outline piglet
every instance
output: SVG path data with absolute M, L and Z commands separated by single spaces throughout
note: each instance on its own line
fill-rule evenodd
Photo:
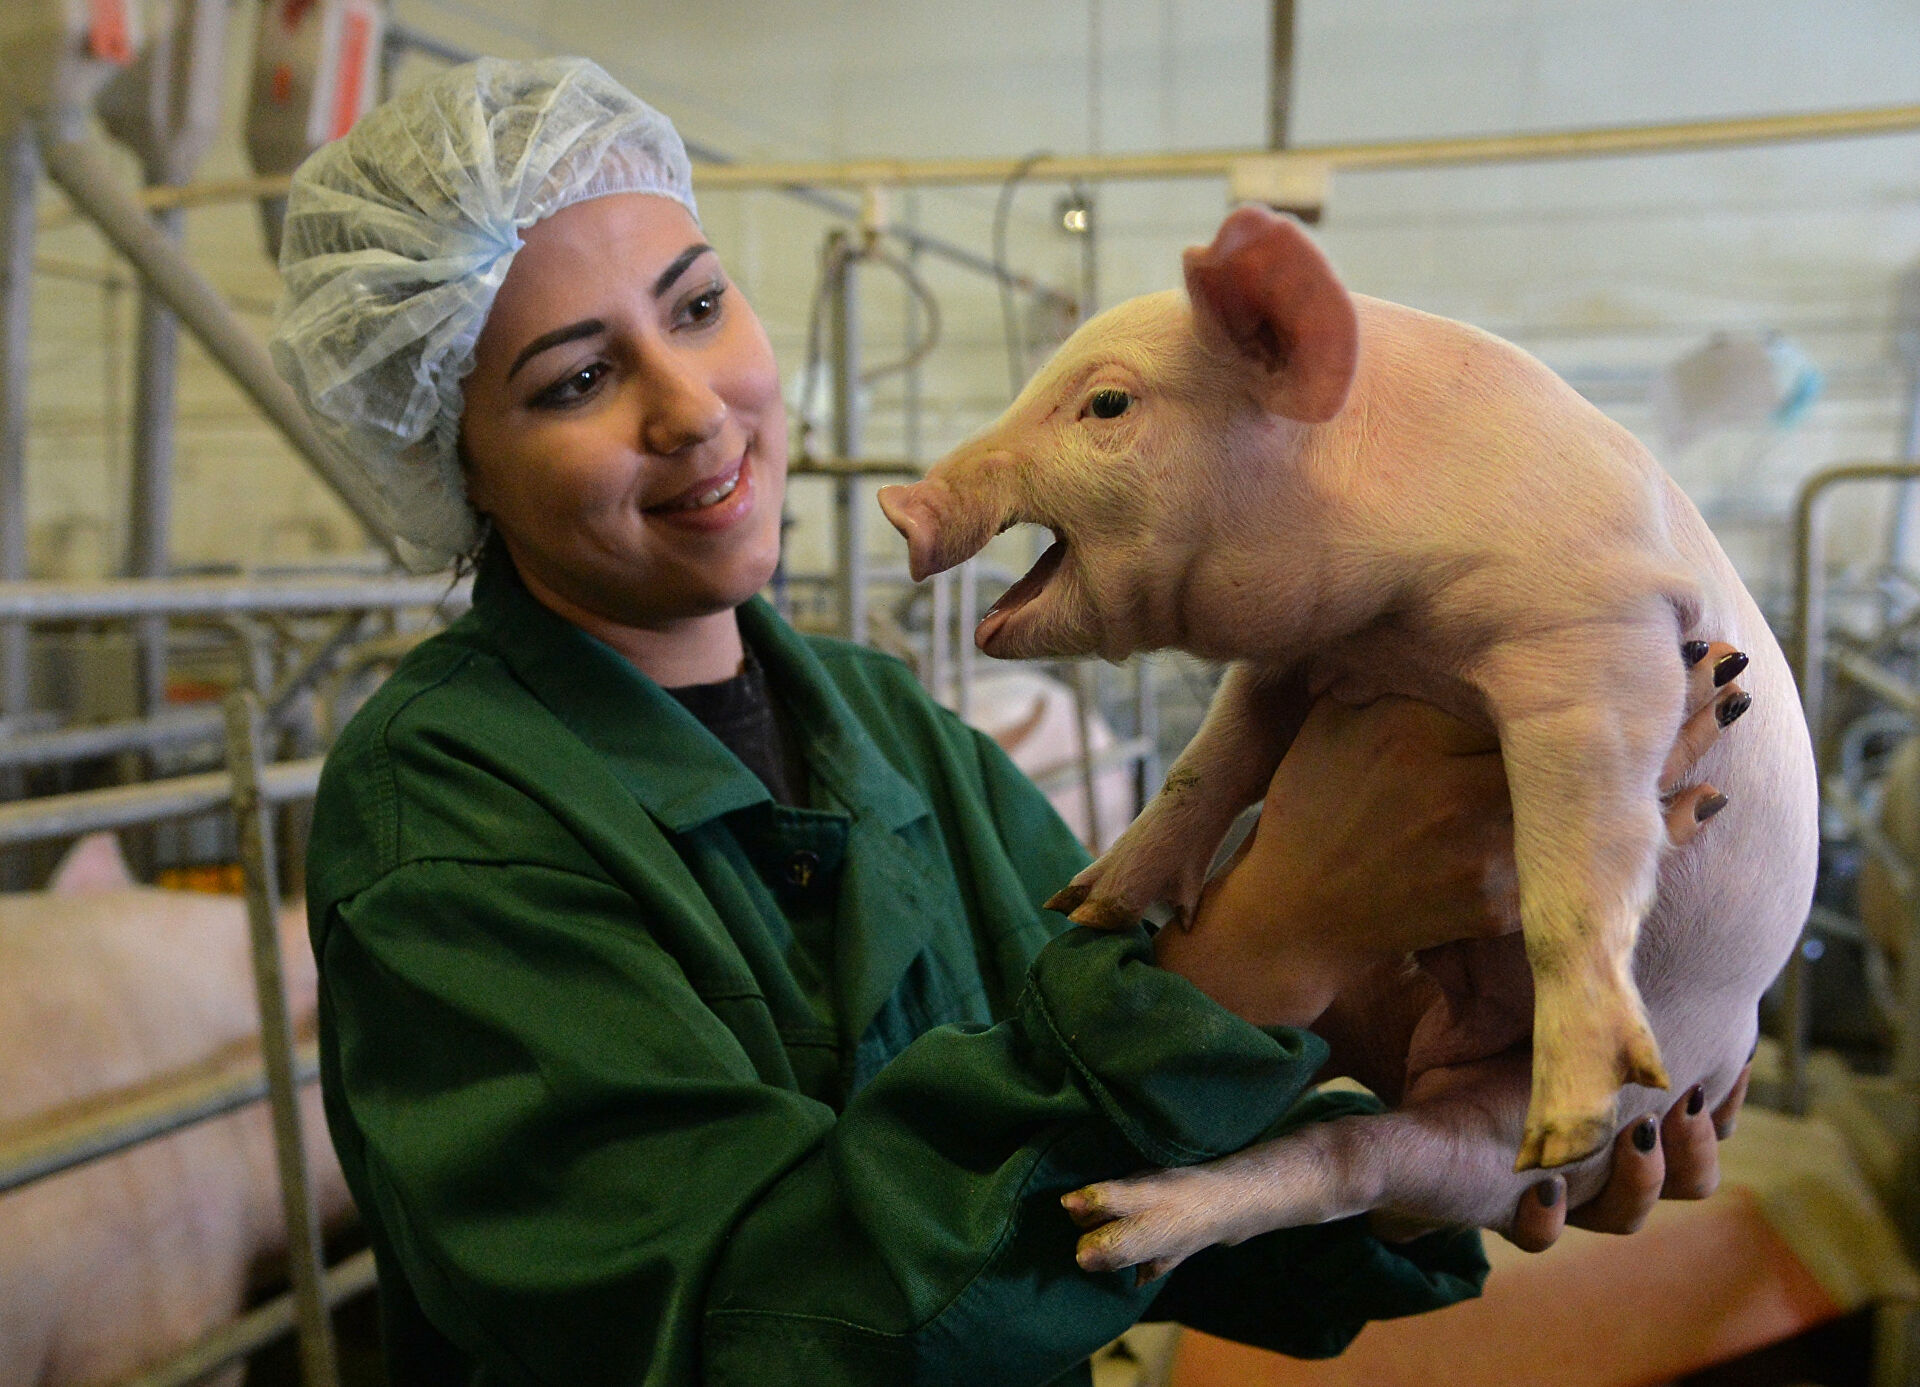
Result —
M 1597 1187 L 1620 1114 L 1664 1108 L 1650 1090 L 1728 1092 L 1753 1045 L 1758 998 L 1789 953 L 1810 901 L 1817 849 L 1815 776 L 1789 668 L 1760 613 L 1695 508 L 1640 444 L 1524 351 L 1472 327 L 1348 292 L 1296 222 L 1244 207 L 1184 260 L 1186 289 L 1129 300 L 1080 327 L 995 424 L 910 486 L 883 489 L 879 502 L 908 542 L 916 579 L 957 565 L 1015 522 L 1048 526 L 1056 541 L 978 625 L 977 644 L 994 656 L 1126 655 L 1170 646 L 1231 664 L 1202 727 L 1137 821 L 1052 903 L 1093 926 L 1129 923 L 1156 901 L 1190 913 L 1215 850 L 1236 814 L 1259 799 L 1311 702 L 1325 692 L 1355 703 L 1393 692 L 1425 700 L 1497 733 L 1511 792 L 1524 957 L 1513 949 L 1506 992 L 1532 990 L 1532 1059 L 1469 1065 L 1420 1105 L 1325 1125 L 1210 1166 L 1093 1188 L 1088 1199 L 1111 1217 L 1089 1265 L 1165 1264 L 1202 1245 L 1375 1208 L 1495 1227 L 1508 1219 L 1533 1167 L 1566 1167 L 1574 1200 Z M 1725 640 L 1748 653 L 1752 712 L 1693 771 L 1732 797 L 1701 842 L 1668 857 L 1656 783 L 1683 716 L 1683 642 Z

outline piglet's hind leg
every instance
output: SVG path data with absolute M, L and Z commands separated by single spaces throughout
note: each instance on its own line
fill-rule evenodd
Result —
M 1658 862 L 1665 840 L 1657 796 L 1658 771 L 1679 723 L 1685 676 L 1663 631 L 1655 638 L 1590 627 L 1507 654 L 1487 688 L 1500 731 L 1513 808 L 1522 924 L 1535 991 L 1531 1101 L 1516 1170 L 1565 1165 L 1597 1150 L 1613 1135 L 1618 1091 L 1629 1082 L 1664 1090 L 1669 1079 L 1631 971 L 1638 931 L 1653 903 Z M 1590 684 L 1564 689 L 1567 670 L 1593 671 Z

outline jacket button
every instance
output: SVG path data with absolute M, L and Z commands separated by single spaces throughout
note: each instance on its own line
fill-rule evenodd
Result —
M 796 888 L 803 889 L 807 888 L 820 868 L 820 857 L 814 852 L 807 849 L 799 849 L 792 853 L 787 862 L 785 870 L 785 878 L 788 884 Z

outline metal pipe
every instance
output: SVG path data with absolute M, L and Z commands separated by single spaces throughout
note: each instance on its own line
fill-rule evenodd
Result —
M 241 1070 L 168 1083 L 54 1129 L 0 1145 L 0 1194 L 243 1108 L 267 1096 L 265 1069 L 257 1063 Z M 318 1078 L 317 1046 L 302 1048 L 296 1066 L 296 1077 L 303 1086 Z
M 87 143 L 48 136 L 41 142 L 48 173 L 140 274 L 301 455 L 376 543 L 398 558 L 394 542 L 378 522 L 362 486 L 315 428 L 289 386 L 279 377 L 260 342 L 177 248 L 156 230 L 135 200 L 126 194 L 97 150 Z
M 470 600 L 470 582 L 451 583 L 444 577 L 411 578 L 398 576 L 368 579 L 298 578 L 293 579 L 211 578 L 154 581 L 116 580 L 76 583 L 0 583 L 0 619 L 35 622 L 112 620 L 159 614 L 191 616 L 239 613 L 317 614 L 412 607 L 465 606 Z
M 1272 0 L 1268 77 L 1269 149 L 1279 150 L 1288 147 L 1294 71 L 1295 31 L 1295 0 Z
M 127 827 L 217 810 L 232 801 L 232 777 L 226 772 L 211 772 L 136 784 L 62 794 L 0 804 L 0 847 L 81 836 L 89 832 Z M 315 757 L 268 766 L 264 774 L 263 791 L 270 801 L 281 802 L 310 797 L 315 791 L 324 757 Z
M 860 358 L 861 354 L 858 284 L 859 258 L 846 231 L 837 229 L 828 236 L 825 272 L 830 276 L 829 312 L 835 452 L 843 460 L 857 457 L 861 444 Z M 844 470 L 835 476 L 834 488 L 838 599 L 842 636 L 857 643 L 866 639 L 868 582 L 864 536 L 865 514 L 859 509 L 859 476 Z
M 957 640 L 956 645 L 957 677 L 954 710 L 963 721 L 970 718 L 976 649 L 973 635 L 978 619 L 976 557 L 960 565 L 957 571 L 958 594 L 956 605 Z
M 126 575 L 132 578 L 162 579 L 170 574 L 175 425 L 178 384 L 178 321 L 149 285 L 140 295 L 136 360 L 137 366 Z M 149 617 L 136 624 L 137 692 L 142 710 L 150 717 L 164 706 L 167 657 L 167 626 L 164 617 Z M 155 231 L 177 249 L 184 235 L 184 211 L 170 207 L 153 213 Z
M 1787 655 L 1798 683 L 1819 775 L 1825 775 L 1819 764 L 1829 659 L 1826 647 L 1826 579 L 1822 522 L 1828 495 L 1837 486 L 1867 481 L 1912 481 L 1920 478 L 1920 464 L 1842 464 L 1816 472 L 1804 481 L 1797 496 L 1794 511 L 1794 610 Z M 1783 1077 L 1787 1110 L 1798 1113 L 1806 1110 L 1808 1087 L 1806 1060 L 1810 982 L 1807 959 L 1797 945 L 1787 965 L 1784 990 L 1785 1033 Z M 1906 1020 L 1920 1030 L 1920 990 L 1915 991 L 1915 1010 Z M 1908 967 L 1908 989 L 1915 989 L 1920 967 Z
M 1108 155 L 1047 156 L 1033 161 L 1015 158 L 877 159 L 851 161 L 701 162 L 693 169 L 696 186 L 702 189 L 905 186 L 953 186 L 1001 183 L 1024 166 L 1028 180 L 1053 182 L 1226 177 L 1243 165 L 1343 171 L 1388 170 L 1668 153 L 1920 132 L 1920 104 L 1709 121 L 1608 127 L 1509 135 L 1298 146 L 1282 151 L 1257 148 Z M 192 205 L 284 194 L 289 181 L 283 176 L 190 184 L 150 194 L 149 205 Z M 890 229 L 886 234 L 944 255 L 933 239 Z M 857 221 L 860 209 L 835 201 L 834 214 Z
M 39 160 L 32 127 L 19 119 L 4 133 L 0 173 L 0 583 L 24 580 L 27 575 L 27 543 L 25 465 L 29 384 L 32 272 L 35 244 L 35 213 Z M 29 693 L 27 630 L 18 622 L 0 623 L 0 718 L 14 718 L 26 712 Z
M 290 1293 L 281 1295 L 207 1336 L 174 1360 L 120 1386 L 125 1387 L 190 1387 L 209 1375 L 285 1335 L 296 1323 L 295 1297 Z M 323 1284 L 324 1299 L 331 1307 L 371 1290 L 377 1281 L 374 1255 L 370 1249 L 352 1255 L 327 1272 Z
M 322 1285 L 325 1266 L 316 1200 L 303 1139 L 292 1023 L 287 999 L 278 927 L 279 899 L 268 798 L 265 793 L 260 702 L 251 691 L 238 690 L 227 698 L 228 760 L 252 947 L 253 973 L 261 1020 L 261 1037 L 288 1240 L 288 1260 L 298 1327 L 303 1381 L 313 1387 L 337 1383 L 332 1332 Z
M 147 752 L 170 746 L 215 740 L 222 735 L 224 722 L 218 710 L 201 708 L 168 708 L 151 718 L 124 720 L 12 738 L 0 738 L 0 769 L 54 765 L 126 752 Z
M 1803 482 L 1794 507 L 1795 574 L 1793 626 L 1786 649 L 1798 684 L 1808 725 L 1818 756 L 1825 697 L 1825 602 L 1824 539 L 1820 527 L 1827 493 L 1837 486 L 1865 481 L 1904 481 L 1920 479 L 1920 464 L 1865 463 L 1840 465 L 1818 471 Z

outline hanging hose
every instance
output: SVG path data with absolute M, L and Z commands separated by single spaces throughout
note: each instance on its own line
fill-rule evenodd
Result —
M 1007 264 L 1006 247 L 1007 226 L 1014 194 L 1018 186 L 1040 161 L 1049 157 L 1049 151 L 1032 152 L 1019 163 L 1003 184 L 997 201 L 992 232 L 993 263 L 997 271 L 1009 370 L 1010 395 L 1017 396 L 1025 382 L 1027 374 L 1024 349 L 1020 340 L 1018 317 L 1009 283 L 1011 272 Z
M 868 260 L 894 271 L 925 312 L 925 330 L 900 359 L 864 371 L 859 378 L 860 385 L 871 385 L 881 379 L 913 369 L 928 357 L 940 339 L 942 321 L 938 301 L 919 274 L 903 259 L 874 245 L 859 248 L 842 239 L 830 240 L 809 309 L 804 362 L 800 378 L 800 458 L 812 459 L 811 436 L 814 426 L 810 405 L 825 366 L 824 319 L 829 296 L 838 290 L 851 265 Z

